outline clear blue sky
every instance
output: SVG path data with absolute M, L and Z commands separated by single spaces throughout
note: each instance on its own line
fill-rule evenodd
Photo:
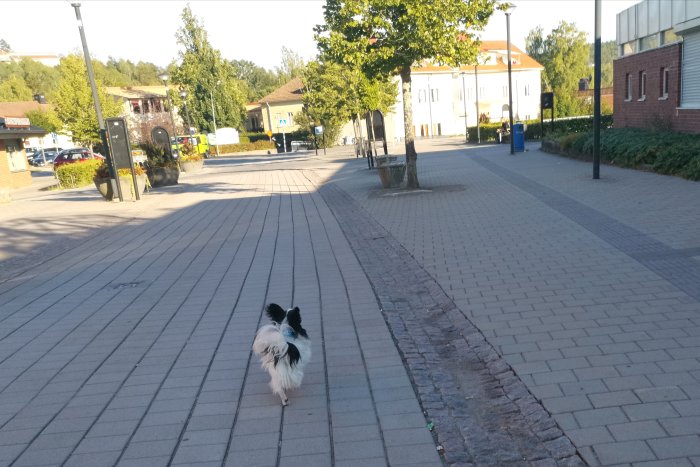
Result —
M 280 47 L 285 46 L 297 52 L 306 59 L 313 57 L 316 52 L 312 27 L 323 21 L 322 12 L 323 0 L 198 1 L 190 1 L 191 8 L 203 21 L 211 42 L 227 59 L 246 59 L 271 70 L 280 63 Z M 81 9 L 90 50 L 93 57 L 106 60 L 108 56 L 147 61 L 163 66 L 176 57 L 178 51 L 174 35 L 180 24 L 180 15 L 187 2 L 162 0 L 158 1 L 92 1 L 82 1 Z M 64 54 L 80 50 L 80 40 L 73 9 L 68 1 L 4 0 L 1 4 L 4 19 L 0 34 L 16 52 Z M 511 38 L 516 46 L 523 48 L 526 34 L 539 24 L 548 32 L 562 20 L 574 22 L 593 39 L 594 17 L 594 0 L 511 0 L 516 6 L 511 17 Z M 634 0 L 603 0 L 603 40 L 613 40 L 615 36 L 615 14 L 638 2 Z M 496 12 L 483 35 L 483 39 L 506 40 L 505 15 Z

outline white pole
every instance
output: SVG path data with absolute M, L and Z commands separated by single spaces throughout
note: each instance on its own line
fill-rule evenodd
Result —
M 213 92 L 214 91 L 210 90 L 210 94 L 212 111 L 214 130 L 214 132 L 216 143 L 215 145 L 216 151 L 217 158 L 219 155 L 218 141 L 217 128 L 216 121 L 214 104 L 213 97 Z

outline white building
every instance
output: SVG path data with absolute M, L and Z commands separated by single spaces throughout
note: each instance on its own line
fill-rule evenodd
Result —
M 491 122 L 498 122 L 509 118 L 508 105 L 507 41 L 482 41 L 478 66 L 464 66 L 456 68 L 426 64 L 412 69 L 412 99 L 414 132 L 416 137 L 465 134 L 465 126 L 475 126 L 479 115 Z M 541 88 L 541 73 L 543 66 L 511 44 L 511 71 L 512 75 L 514 120 L 538 119 Z M 394 115 L 387 116 L 393 120 L 395 129 L 403 129 L 403 108 L 400 94 L 399 101 L 394 109 Z M 478 94 L 478 113 L 477 108 L 477 90 Z

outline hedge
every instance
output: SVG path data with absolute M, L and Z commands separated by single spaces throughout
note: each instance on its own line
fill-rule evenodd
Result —
M 274 143 L 270 142 L 266 135 L 265 140 L 260 140 L 253 142 L 242 142 L 238 144 L 227 144 L 218 146 L 219 152 L 221 154 L 250 151 L 259 150 L 271 149 L 275 149 Z M 215 150 L 209 152 L 215 153 Z
M 56 170 L 56 177 L 58 178 L 61 188 L 75 188 L 89 185 L 93 183 L 93 178 L 98 167 L 102 164 L 102 160 L 89 160 L 82 162 L 76 162 L 59 166 Z
M 601 131 L 601 143 L 600 147 L 601 161 L 618 166 L 648 170 L 658 173 L 679 176 L 692 180 L 700 180 L 700 139 L 695 135 L 663 131 L 655 131 L 642 129 L 626 128 L 616 129 L 612 128 Z M 590 160 L 593 152 L 593 131 L 565 134 L 552 138 L 559 150 L 570 156 Z M 543 143 L 543 149 L 548 149 L 547 145 Z
M 563 119 L 558 119 L 553 122 L 545 120 L 544 124 L 545 136 L 553 134 L 574 133 L 584 132 L 590 130 L 593 124 L 593 116 L 586 116 Z M 481 142 L 493 141 L 497 141 L 497 130 L 501 128 L 501 123 L 486 123 L 480 125 Z M 525 134 L 526 140 L 539 140 L 541 135 L 541 126 L 539 120 L 531 120 L 524 122 L 527 127 Z M 613 119 L 612 115 L 603 115 L 601 118 L 601 128 L 612 128 Z M 477 142 L 477 126 L 469 127 L 469 142 Z

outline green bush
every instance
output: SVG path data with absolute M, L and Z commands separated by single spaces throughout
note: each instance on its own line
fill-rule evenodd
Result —
M 238 144 L 233 144 L 219 145 L 219 153 L 223 154 L 239 152 L 244 152 L 257 150 L 274 149 L 275 145 L 267 139 L 265 140 L 260 140 L 253 142 L 242 142 Z
M 601 161 L 623 167 L 636 168 L 653 171 L 659 173 L 679 176 L 693 180 L 700 180 L 700 140 L 695 135 L 663 131 L 655 131 L 631 128 L 609 128 L 601 132 L 601 143 L 600 147 Z M 585 158 L 592 159 L 593 149 L 593 131 L 563 135 L 554 138 L 562 148 Z
M 59 166 L 56 170 L 56 176 L 59 181 L 59 185 L 63 188 L 76 188 L 92 184 L 95 173 L 102 163 L 102 160 L 88 160 L 83 162 L 76 162 Z
M 553 123 L 545 119 L 544 124 L 545 136 L 554 134 L 558 135 L 563 134 L 578 133 L 587 131 L 591 129 L 593 124 L 593 117 L 579 117 L 563 120 L 555 120 Z M 481 142 L 488 142 L 498 141 L 497 134 L 497 130 L 501 128 L 501 123 L 486 123 L 480 125 Z M 542 133 L 542 128 L 539 120 L 531 120 L 523 122 L 526 126 L 525 135 L 526 140 L 539 140 Z M 612 115 L 603 115 L 601 118 L 601 128 L 611 128 L 613 121 Z M 477 142 L 477 126 L 469 127 L 469 142 Z
M 244 133 L 239 136 L 240 143 L 246 143 L 250 142 L 253 143 L 259 141 L 269 141 L 269 137 L 263 132 L 258 132 L 256 133 Z

